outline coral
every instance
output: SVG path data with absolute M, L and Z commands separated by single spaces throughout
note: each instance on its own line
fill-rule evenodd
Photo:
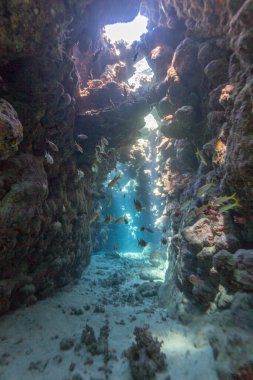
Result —
M 162 343 L 157 340 L 157 338 L 153 338 L 149 330 L 149 326 L 145 326 L 142 328 L 136 327 L 134 332 L 136 343 L 133 343 L 131 347 L 124 353 L 128 359 L 132 376 L 134 380 L 153 380 L 156 376 L 156 372 L 159 372 L 165 370 L 167 366 L 166 362 L 166 358 L 165 354 L 160 352 L 160 350 Z
M 252 363 L 248 364 L 245 364 L 241 366 L 240 367 L 237 374 L 232 375 L 232 379 L 235 380 L 252 380 L 253 378 L 253 367 Z
M 21 123 L 18 118 L 18 116 L 11 104 L 4 99 L 0 99 L 0 159 L 6 159 L 12 154 L 18 150 L 18 146 L 23 138 L 23 128 Z

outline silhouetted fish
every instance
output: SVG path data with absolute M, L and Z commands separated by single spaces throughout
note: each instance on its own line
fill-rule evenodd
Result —
M 141 239 L 139 240 L 138 238 L 138 246 L 144 247 L 147 246 L 148 243 L 143 239 Z

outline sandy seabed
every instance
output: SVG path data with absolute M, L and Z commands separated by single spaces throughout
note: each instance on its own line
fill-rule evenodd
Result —
M 158 380 L 217 380 L 214 359 L 210 345 L 204 341 L 198 348 L 194 343 L 195 337 L 192 329 L 169 318 L 165 309 L 160 307 L 157 296 L 140 296 L 137 289 L 141 285 L 147 283 L 140 274 L 144 272 L 149 275 L 153 283 L 163 279 L 165 270 L 152 268 L 148 260 L 139 253 L 120 254 L 120 258 L 111 257 L 102 251 L 92 256 L 91 262 L 78 283 L 69 285 L 57 292 L 50 298 L 43 300 L 28 308 L 20 309 L 10 314 L 3 316 L 0 320 L 0 380 L 131 380 L 131 376 L 128 361 L 124 354 L 134 341 L 134 328 L 148 324 L 153 336 L 164 342 L 160 350 L 166 354 L 167 370 L 156 375 Z M 110 354 L 106 361 L 103 354 L 94 355 L 89 352 L 84 344 L 80 344 L 83 329 L 88 325 L 94 329 L 97 338 L 101 329 L 106 323 L 109 327 L 108 349 Z M 65 339 L 69 345 L 63 344 Z

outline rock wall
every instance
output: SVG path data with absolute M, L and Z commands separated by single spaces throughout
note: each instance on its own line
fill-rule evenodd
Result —
M 150 31 L 142 39 L 140 47 L 156 74 L 157 84 L 152 95 L 162 121 L 161 130 L 165 137 L 160 147 L 164 162 L 161 166 L 160 173 L 164 183 L 164 191 L 167 195 L 167 206 L 165 212 L 170 216 L 171 230 L 171 245 L 169 251 L 169 264 L 166 282 L 160 292 L 162 301 L 184 321 L 191 320 L 193 307 L 199 310 L 211 312 L 217 310 L 233 309 L 234 302 L 245 304 L 244 292 L 252 300 L 253 233 L 252 192 L 253 171 L 252 108 L 252 44 L 250 40 L 253 28 L 253 1 L 202 1 L 144 0 L 142 4 L 142 12 L 149 17 Z
M 125 100 L 122 89 L 115 82 L 110 86 L 103 85 L 93 96 L 93 107 L 89 104 L 91 96 L 81 101 L 80 86 L 81 71 L 77 71 L 80 60 L 84 68 L 83 86 L 88 88 L 87 81 L 91 68 L 100 75 L 109 61 L 108 57 L 95 63 L 94 57 L 100 45 L 100 28 L 107 23 L 118 21 L 130 21 L 138 12 L 139 0 L 132 0 L 120 5 L 118 1 L 100 1 L 28 1 L 12 0 L 1 4 L 0 9 L 0 184 L 0 314 L 23 304 L 29 305 L 46 296 L 56 287 L 62 286 L 81 274 L 89 259 L 91 247 L 91 225 L 96 219 L 96 201 L 102 196 L 100 189 L 103 179 L 115 162 L 115 148 L 122 143 L 128 118 L 117 128 L 119 115 L 127 113 L 130 118 L 132 102 L 118 110 L 115 105 L 109 104 L 110 110 L 102 111 L 109 105 L 94 102 L 109 91 L 108 103 L 114 91 L 121 91 L 121 100 Z M 114 134 L 107 152 L 101 152 L 100 169 L 92 170 L 97 157 L 95 147 L 109 134 Z M 148 107 L 143 100 L 135 106 L 137 119 L 131 117 L 131 123 L 142 119 L 142 110 Z M 91 108 L 93 113 L 83 115 L 85 127 L 76 114 Z M 76 51 L 80 57 L 78 62 L 73 59 Z M 84 142 L 84 132 L 89 137 Z M 131 140 L 129 131 L 126 136 Z

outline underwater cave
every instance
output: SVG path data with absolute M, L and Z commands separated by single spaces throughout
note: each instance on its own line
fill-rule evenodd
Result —
M 0 306 L 0 380 L 237 380 L 253 380 L 253 33 L 253 0 L 50 0 L 0 0 Z

